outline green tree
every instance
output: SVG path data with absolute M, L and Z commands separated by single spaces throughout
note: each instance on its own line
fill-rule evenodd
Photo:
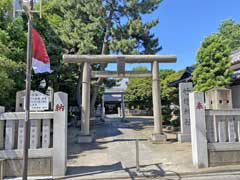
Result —
M 19 81 L 17 77 L 17 76 L 21 76 L 22 73 L 24 68 L 23 64 L 19 63 L 17 63 L 5 57 L 1 56 L 0 57 L 0 87 L 1 85 L 0 92 L 0 105 L 4 106 L 8 109 L 6 110 L 13 110 L 15 106 L 14 107 L 15 99 L 15 94 L 19 87 Z
M 198 91 L 205 91 L 214 87 L 225 87 L 229 85 L 231 81 L 232 72 L 230 69 L 231 62 L 229 57 L 231 52 L 231 50 L 229 47 L 229 40 L 228 40 L 222 35 L 218 33 L 211 35 L 204 40 L 202 44 L 197 53 L 197 59 L 196 68 L 193 74 L 194 89 Z
M 67 1 L 61 0 L 54 0 L 52 1 L 47 1 L 44 8 L 47 15 L 48 22 L 53 26 L 62 41 L 66 53 L 75 54 L 154 54 L 161 49 L 158 44 L 158 39 L 150 32 L 151 28 L 158 24 L 158 20 L 153 20 L 149 22 L 143 22 L 142 17 L 146 14 L 152 13 L 157 7 L 162 0 L 141 1 L 135 0 L 126 1 L 124 0 L 94 0 L 90 1 L 86 0 L 71 0 Z M 103 78 L 95 79 L 95 83 L 93 83 L 93 87 L 91 105 L 93 108 L 97 96 L 98 88 L 103 82 Z M 94 66 L 91 68 L 104 70 L 106 66 L 104 63 L 100 65 Z M 75 74 L 79 75 L 78 88 L 80 92 L 81 76 L 75 69 Z M 79 68 L 81 70 L 81 64 Z
M 104 35 L 101 54 L 109 54 L 110 52 L 116 54 L 154 54 L 158 52 L 161 48 L 158 44 L 158 39 L 154 35 L 150 33 L 151 28 L 158 24 L 158 19 L 145 23 L 143 22 L 142 17 L 143 15 L 152 13 L 157 7 L 161 0 L 142 1 L 130 0 L 132 1 L 116 0 L 108 0 L 102 1 L 103 7 L 103 22 L 102 27 Z M 92 109 L 95 103 L 97 89 L 98 85 L 102 82 L 101 78 L 96 81 L 96 85 L 93 90 L 93 94 L 91 103 Z M 103 70 L 105 66 L 103 66 L 99 69 Z
M 25 54 L 26 48 L 26 35 L 23 24 L 23 19 L 20 17 L 14 20 L 10 15 L 9 17 L 9 12 L 11 12 L 12 5 L 10 0 L 2 0 L 0 3 L 0 87 L 1 85 L 0 92 L 0 105 L 6 106 L 7 110 L 13 109 L 15 101 L 15 95 L 16 91 L 24 87 L 24 61 L 26 53 Z
M 185 70 L 176 71 L 169 69 L 170 70 L 165 69 L 167 70 L 160 70 L 160 76 L 161 82 L 160 80 L 161 86 L 161 94 L 162 106 L 162 110 L 163 120 L 168 123 L 171 118 L 171 114 L 172 110 L 170 109 L 170 105 L 173 104 L 179 105 L 179 97 L 178 88 L 174 87 L 169 87 L 169 83 L 178 79 L 181 77 L 184 71 Z
M 161 93 L 162 101 L 165 101 L 169 103 L 178 104 L 179 99 L 178 94 L 177 88 L 175 87 L 170 87 L 168 84 L 171 82 L 176 80 L 180 78 L 184 72 L 184 70 L 176 71 L 175 71 L 171 69 L 166 69 L 164 70 L 160 70 L 160 74 L 161 82 L 160 80 L 161 86 Z
M 125 97 L 131 107 L 131 105 L 137 106 L 135 105 L 140 105 L 144 108 L 148 108 L 152 109 L 152 83 L 151 78 L 147 77 L 143 77 L 145 78 L 129 78 L 128 84 Z M 137 67 L 132 69 L 134 70 L 132 71 L 147 71 L 149 70 L 145 67 Z
M 76 0 L 71 0 L 67 1 L 61 0 L 45 0 L 43 10 L 43 18 L 41 19 L 36 15 L 34 15 L 33 22 L 34 25 L 44 39 L 51 61 L 52 74 L 33 74 L 32 80 L 32 89 L 39 89 L 39 85 L 42 79 L 46 79 L 47 85 L 53 86 L 55 90 L 62 90 L 72 95 L 72 102 L 74 98 L 73 94 L 76 86 L 76 80 L 78 80 L 78 94 L 80 94 L 81 74 L 79 71 L 83 67 L 80 65 L 66 65 L 62 63 L 62 54 L 66 53 L 73 54 L 154 54 L 161 49 L 158 44 L 158 40 L 150 31 L 158 22 L 158 20 L 153 20 L 149 22 L 143 22 L 142 17 L 146 14 L 152 13 L 162 0 L 141 1 L 135 0 L 126 1 L 124 0 Z M 27 29 L 26 24 L 27 22 L 24 13 L 14 21 L 10 15 L 12 9 L 11 0 L 1 0 L 0 5 L 0 49 L 1 57 L 18 63 L 24 65 L 26 58 L 26 35 Z M 14 77 L 9 75 L 1 75 L 12 79 L 16 82 L 14 90 L 12 88 L 12 95 L 16 90 L 20 90 L 24 89 L 24 68 L 22 68 L 22 72 Z M 115 84 L 102 79 L 95 79 L 95 83 L 93 83 L 92 103 L 94 106 L 98 87 L 104 82 L 108 84 Z M 96 70 L 104 69 L 107 65 L 102 64 L 91 67 Z M 15 99 L 15 95 L 11 98 Z
M 130 106 L 133 105 L 136 107 L 138 105 L 143 108 L 153 109 L 152 108 L 152 79 L 150 78 L 129 78 L 128 85 L 126 92 L 125 98 L 128 102 Z M 178 93 L 176 88 L 174 87 L 169 87 L 168 84 L 170 82 L 176 80 L 182 76 L 183 70 L 177 72 L 171 69 L 164 69 L 159 71 L 160 80 L 161 92 L 162 109 L 163 119 L 165 121 L 169 121 L 171 117 L 171 111 L 170 107 L 171 103 L 176 104 L 178 104 Z M 135 71 L 146 71 L 149 70 L 145 67 L 137 67 L 132 70 Z
M 240 24 L 235 23 L 233 20 L 227 20 L 225 21 L 221 24 L 219 28 L 219 32 L 224 38 L 228 40 L 229 44 L 229 48 L 233 51 L 239 49 L 240 47 Z

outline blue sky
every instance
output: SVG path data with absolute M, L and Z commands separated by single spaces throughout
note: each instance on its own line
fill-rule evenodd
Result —
M 170 68 L 177 70 L 183 69 L 184 68 L 195 63 L 195 58 L 197 50 L 200 46 L 205 37 L 213 33 L 218 31 L 219 24 L 224 20 L 228 19 L 232 19 L 239 23 L 240 23 L 240 0 L 164 0 L 159 7 L 153 14 L 145 16 L 144 21 L 147 21 L 155 18 L 159 18 L 160 22 L 157 26 L 152 29 L 152 31 L 159 39 L 159 41 L 163 48 L 164 49 L 158 53 L 161 54 L 175 54 L 178 59 L 176 64 L 161 64 L 160 67 L 161 69 Z M 136 66 L 139 66 L 139 64 L 133 64 L 131 65 L 127 65 L 126 69 L 129 70 Z M 109 65 L 108 69 L 115 69 L 113 65 Z M 150 67 L 149 64 L 145 66 Z

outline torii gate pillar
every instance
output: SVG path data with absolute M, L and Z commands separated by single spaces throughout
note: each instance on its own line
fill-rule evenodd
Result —
M 92 142 L 93 138 L 91 134 L 90 133 L 90 84 L 91 80 L 90 73 L 90 66 L 89 62 L 84 62 L 83 69 L 82 89 L 82 99 L 81 118 L 81 134 L 79 139 L 78 140 L 79 143 L 88 143 Z
M 163 134 L 162 129 L 162 120 L 161 101 L 160 87 L 159 68 L 159 63 L 156 61 L 155 60 L 152 64 L 152 97 L 153 105 L 154 123 L 154 131 L 151 137 L 151 140 L 154 142 L 162 142 L 166 141 L 167 137 Z

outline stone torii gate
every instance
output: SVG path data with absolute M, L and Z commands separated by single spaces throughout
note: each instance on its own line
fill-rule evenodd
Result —
M 102 78 L 115 77 L 121 78 L 126 77 L 152 77 L 152 89 L 154 121 L 154 130 L 151 139 L 154 142 L 159 142 L 166 141 L 166 137 L 163 133 L 162 128 L 162 118 L 161 105 L 160 88 L 159 67 L 159 63 L 176 63 L 176 55 L 63 55 L 63 59 L 64 63 L 83 63 L 82 93 L 82 98 L 81 121 L 81 136 L 78 143 L 88 142 L 92 142 L 92 137 L 90 133 L 90 85 L 91 77 L 104 77 Z M 125 71 L 125 63 L 152 63 L 152 71 L 139 72 Z M 99 64 L 101 63 L 117 63 L 117 71 L 91 71 L 91 64 Z

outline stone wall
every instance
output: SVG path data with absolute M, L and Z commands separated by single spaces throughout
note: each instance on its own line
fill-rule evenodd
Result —
M 240 162 L 240 109 L 228 109 L 229 104 L 226 105 L 226 109 L 205 109 L 204 102 L 204 96 L 202 92 L 194 92 L 190 94 L 190 106 L 191 126 L 192 148 L 192 154 L 193 164 L 199 168 L 207 167 L 212 166 L 216 166 L 230 164 L 239 164 Z M 218 96 L 218 100 L 215 102 L 221 102 L 223 98 Z M 212 107 L 216 107 L 213 101 L 211 102 Z M 229 95 L 223 97 L 230 97 L 230 93 Z M 225 104 L 220 103 L 222 107 Z M 208 99 L 209 97 L 205 98 Z
M 66 171 L 67 151 L 67 125 L 68 95 L 62 92 L 56 92 L 54 95 L 54 111 L 34 112 L 30 112 L 30 125 L 29 129 L 30 133 L 30 145 L 28 157 L 29 161 L 28 168 L 28 176 L 47 176 L 64 176 Z M 12 112 L 4 113 L 4 108 L 0 106 L 0 157 L 3 161 L 3 176 L 21 176 L 22 167 L 23 151 L 23 132 L 24 128 L 23 124 L 25 117 L 25 112 Z
M 152 111 L 142 110 L 136 109 L 132 110 L 128 109 L 125 109 L 125 112 L 126 116 L 152 116 L 153 114 L 153 112 Z
M 239 165 L 240 161 L 240 150 L 226 151 L 218 151 L 210 150 L 208 151 L 209 155 L 209 165 L 210 167 L 226 165 Z
M 30 158 L 28 162 L 28 175 L 31 176 L 51 176 L 52 174 L 52 158 L 48 157 L 50 158 Z M 22 175 L 22 163 L 23 163 L 22 159 L 7 159 L 9 160 L 4 160 L 3 175 L 5 177 L 9 177 L 14 176 L 18 177 Z

